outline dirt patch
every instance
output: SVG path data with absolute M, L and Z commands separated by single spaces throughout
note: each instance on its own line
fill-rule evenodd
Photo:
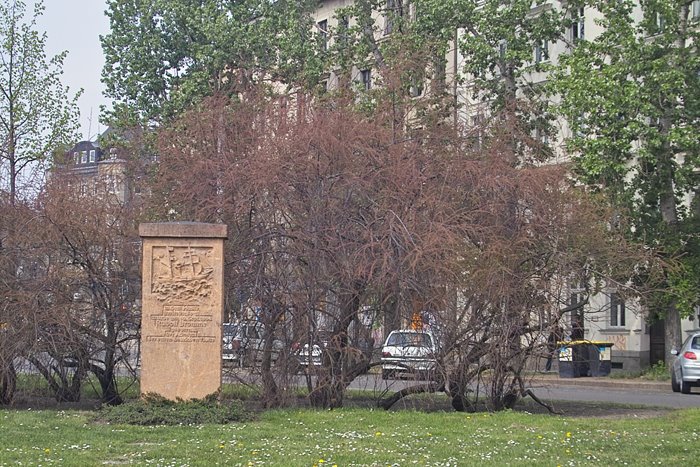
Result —
M 656 407 L 624 406 L 618 404 L 568 401 L 548 401 L 561 415 L 551 415 L 578 418 L 597 418 L 604 419 L 637 418 L 647 419 L 662 416 L 673 410 Z M 97 410 L 101 405 L 98 399 L 84 399 L 78 402 L 57 402 L 54 398 L 31 396 L 18 396 L 11 406 L 3 408 L 18 410 L 77 410 L 90 411 Z M 390 411 L 414 410 L 424 412 L 450 412 L 454 411 L 447 396 L 443 394 L 424 394 L 416 396 L 407 397 L 394 404 Z M 378 409 L 379 399 L 387 394 L 366 395 L 350 394 L 345 399 L 344 406 L 350 408 L 368 408 Z M 529 398 L 525 398 L 519 401 L 513 409 L 515 411 L 536 414 L 551 414 L 546 408 Z M 286 402 L 288 406 L 301 409 L 311 409 L 306 397 L 293 397 Z M 259 400 L 252 399 L 245 401 L 246 408 L 253 413 L 259 413 L 266 410 Z M 489 411 L 486 405 L 482 404 L 477 407 L 477 412 L 485 413 Z

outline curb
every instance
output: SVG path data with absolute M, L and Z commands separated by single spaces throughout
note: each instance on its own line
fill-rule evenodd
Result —
M 567 378 L 563 378 L 542 376 L 540 377 L 536 376 L 527 381 L 534 386 L 567 387 L 577 387 L 604 388 L 625 391 L 631 391 L 665 392 L 667 393 L 672 392 L 670 382 L 661 382 L 636 380 L 625 380 L 595 377 Z

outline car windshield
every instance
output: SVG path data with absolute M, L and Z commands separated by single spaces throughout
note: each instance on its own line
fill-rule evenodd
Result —
M 402 332 L 398 333 L 393 333 L 388 337 L 387 346 L 406 347 L 431 347 L 431 338 L 429 334 L 416 332 L 409 333 L 407 332 Z

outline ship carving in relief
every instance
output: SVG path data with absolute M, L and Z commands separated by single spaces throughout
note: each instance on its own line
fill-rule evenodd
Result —
M 153 248 L 151 291 L 159 301 L 164 301 L 205 302 L 209 300 L 213 285 L 213 273 L 214 269 L 211 263 L 212 247 L 173 246 L 158 246 Z

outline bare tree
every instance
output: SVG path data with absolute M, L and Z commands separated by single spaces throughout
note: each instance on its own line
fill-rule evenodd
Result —
M 470 135 L 438 119 L 422 119 L 422 127 L 396 129 L 395 106 L 377 105 L 373 112 L 356 112 L 353 102 L 329 99 L 318 105 L 309 98 L 303 112 L 292 112 L 281 102 L 246 97 L 236 102 L 214 98 L 160 135 L 160 164 L 152 193 L 163 218 L 225 222 L 233 227 L 227 259 L 227 285 L 232 295 L 253 297 L 260 302 L 269 339 L 281 325 L 298 342 L 312 345 L 323 341 L 322 362 L 309 382 L 311 404 L 321 407 L 341 407 L 346 386 L 372 366 L 373 345 L 367 345 L 367 324 L 361 313 L 368 306 L 394 323 L 409 322 L 417 310 L 432 310 L 441 344 L 437 382 L 411 391 L 440 390 L 452 395 L 454 408 L 467 411 L 475 401 L 469 397 L 470 385 L 484 381 L 492 409 L 509 407 L 525 394 L 524 371 L 529 360 L 542 351 L 546 336 L 561 317 L 555 289 L 562 279 L 598 263 L 602 274 L 616 250 L 638 260 L 609 232 L 605 210 L 588 202 L 585 195 L 567 182 L 565 167 L 532 165 L 521 159 L 533 143 L 505 113 L 483 132 L 490 136 L 477 144 Z M 268 363 L 262 363 L 264 391 L 270 405 L 280 404 L 282 375 Z
M 4 198 L 0 200 L 0 357 L 0 405 L 12 404 L 16 387 L 16 360 L 25 354 L 26 348 L 32 344 L 34 333 L 31 324 L 22 317 L 22 299 L 24 292 L 28 287 L 27 278 L 31 276 L 31 268 L 18 260 L 31 247 L 20 233 L 27 222 L 32 219 L 34 213 L 30 207 L 21 202 L 13 203 Z
M 88 180 L 57 170 L 52 176 L 44 191 L 37 201 L 33 218 L 25 224 L 22 234 L 31 248 L 23 250 L 23 261 L 33 268 L 26 287 L 19 297 L 21 301 L 20 316 L 30 324 L 36 335 L 35 343 L 23 354 L 48 381 L 58 400 L 79 400 L 82 383 L 89 372 L 95 374 L 103 402 L 112 404 L 122 402 L 115 374 L 120 361 L 128 368 L 132 361 L 128 353 L 129 343 L 138 337 L 137 311 L 134 307 L 139 291 L 139 249 L 131 207 L 121 204 L 111 193 L 114 180 Z

